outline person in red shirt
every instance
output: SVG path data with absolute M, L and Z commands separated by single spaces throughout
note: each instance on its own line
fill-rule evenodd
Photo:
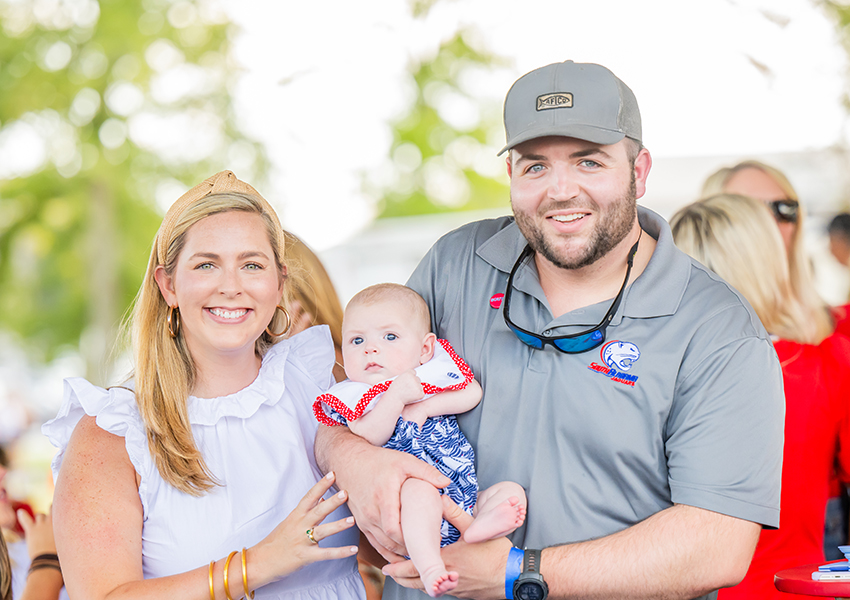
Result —
M 720 194 L 699 201 L 683 208 L 672 217 L 671 225 L 676 245 L 712 270 L 734 287 L 748 300 L 771 335 L 782 367 L 786 400 L 785 442 L 783 460 L 780 526 L 778 530 L 762 530 L 748 574 L 739 585 L 719 591 L 720 600 L 743 598 L 779 598 L 786 596 L 774 588 L 774 573 L 785 568 L 824 561 L 823 547 L 824 515 L 836 466 L 841 477 L 846 480 L 850 471 L 850 423 L 847 399 L 850 395 L 850 339 L 834 331 L 824 336 L 815 335 L 806 316 L 810 313 L 793 292 L 788 263 L 780 234 L 767 207 L 761 202 L 743 196 Z

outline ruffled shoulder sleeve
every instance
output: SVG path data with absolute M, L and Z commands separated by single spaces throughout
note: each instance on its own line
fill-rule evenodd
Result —
M 52 462 L 54 481 L 57 476 L 70 438 L 78 422 L 86 415 L 95 417 L 97 426 L 110 433 L 124 438 L 128 455 L 136 471 L 144 478 L 151 465 L 144 425 L 138 410 L 134 393 L 129 387 L 114 387 L 106 389 L 94 385 L 82 378 L 69 378 L 64 381 L 63 401 L 56 417 L 42 425 L 42 432 L 59 450 Z
M 305 374 L 322 389 L 328 389 L 334 382 L 332 371 L 336 358 L 333 342 L 329 327 L 325 325 L 316 325 L 280 343 L 275 346 L 287 345 L 291 360 L 299 365 Z

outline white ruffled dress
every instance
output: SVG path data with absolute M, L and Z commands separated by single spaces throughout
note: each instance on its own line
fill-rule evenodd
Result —
M 71 434 L 83 415 L 95 416 L 98 427 L 124 438 L 126 450 L 141 480 L 138 490 L 143 509 L 142 547 L 144 578 L 155 578 L 185 572 L 227 556 L 230 551 L 252 546 L 264 538 L 284 519 L 321 475 L 314 461 L 313 446 L 317 423 L 311 412 L 312 401 L 333 383 L 331 372 L 335 357 L 328 327 L 319 325 L 275 345 L 267 352 L 255 382 L 233 395 L 211 399 L 188 398 L 188 411 L 195 439 L 213 476 L 225 484 L 198 498 L 179 491 L 163 481 L 149 452 L 144 427 L 132 391 L 120 388 L 105 390 L 79 378 L 66 379 L 63 403 L 57 417 L 43 426 L 42 430 L 59 450 L 51 466 L 56 479 Z M 345 559 L 314 563 L 281 580 L 256 589 L 256 599 L 336 600 L 366 598 L 355 557 Z M 359 539 L 356 527 L 321 541 L 322 546 L 356 545 Z M 328 517 L 326 523 L 350 515 L 344 506 Z M 250 577 L 250 556 L 248 552 L 248 572 Z

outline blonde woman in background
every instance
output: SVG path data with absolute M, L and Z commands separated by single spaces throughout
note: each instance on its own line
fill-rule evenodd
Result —
M 810 258 L 806 254 L 804 237 L 806 214 L 798 194 L 787 177 L 778 169 L 756 160 L 746 160 L 729 167 L 722 168 L 707 178 L 703 186 L 702 198 L 721 193 L 739 194 L 761 201 L 769 208 L 783 241 L 788 258 L 789 276 L 793 293 L 798 299 L 807 317 L 800 327 L 805 327 L 807 340 L 815 344 L 835 331 L 850 336 L 850 306 L 829 307 L 819 296 L 815 287 Z M 842 501 L 842 487 L 834 478 L 827 508 L 824 552 L 828 559 L 839 559 L 844 556 L 836 547 L 847 543 L 850 518 Z
M 293 320 L 292 335 L 315 325 L 328 325 L 334 345 L 336 356 L 334 375 L 337 382 L 346 379 L 342 364 L 342 348 L 341 331 L 343 312 L 342 306 L 332 282 L 326 270 L 320 260 L 310 248 L 297 236 L 287 231 L 285 245 L 288 270 L 288 282 L 287 289 L 289 305 Z
M 285 285 L 284 234 L 274 211 L 256 190 L 225 170 L 190 190 L 169 209 L 157 234 L 132 318 L 135 378 L 106 390 L 78 378 L 66 380 L 65 397 L 57 417 L 42 428 L 59 450 L 52 467 L 57 478 L 54 505 L 56 542 L 70 596 L 87 600 L 161 598 L 228 600 L 245 596 L 266 599 L 326 600 L 366 598 L 355 560 L 357 532 L 345 507 L 346 492 L 328 494 L 334 474 L 322 477 L 315 464 L 313 446 L 316 425 L 310 410 L 313 397 L 332 384 L 333 348 L 327 328 L 314 328 L 285 340 L 289 319 L 283 303 Z
M 806 253 L 804 239 L 805 211 L 798 195 L 787 177 L 778 169 L 756 160 L 747 160 L 730 167 L 723 167 L 707 178 L 702 188 L 702 198 L 722 193 L 736 194 L 760 200 L 769 208 L 782 239 L 788 258 L 791 286 L 807 315 L 808 328 L 814 341 L 830 335 L 837 325 L 841 333 L 850 333 L 850 323 L 847 319 L 846 306 L 832 311 L 819 296 L 815 288 L 810 259 Z
M 850 338 L 833 333 L 821 338 L 813 332 L 809 322 L 810 310 L 795 295 L 781 238 L 768 210 L 762 202 L 738 195 L 722 194 L 704 199 L 683 208 L 672 217 L 671 226 L 676 245 L 736 288 L 750 303 L 772 337 L 782 367 L 786 404 L 785 437 L 782 478 L 780 528 L 776 530 L 762 530 L 752 563 L 744 580 L 739 585 L 719 591 L 719 599 L 785 597 L 773 585 L 773 574 L 785 568 L 824 561 L 823 542 L 825 509 L 836 464 L 845 479 L 850 471 L 850 404 L 846 400 L 850 394 Z

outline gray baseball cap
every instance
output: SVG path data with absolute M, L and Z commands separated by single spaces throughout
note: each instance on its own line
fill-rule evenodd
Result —
M 641 120 L 637 101 L 632 91 L 608 69 L 598 64 L 565 62 L 548 65 L 529 72 L 516 81 L 508 92 L 504 106 L 504 120 L 507 142 L 499 155 L 525 141 L 546 136 L 566 136 L 605 145 L 617 143 L 625 137 L 641 142 Z

